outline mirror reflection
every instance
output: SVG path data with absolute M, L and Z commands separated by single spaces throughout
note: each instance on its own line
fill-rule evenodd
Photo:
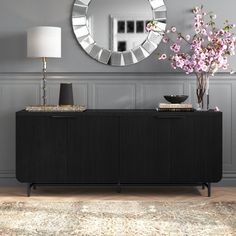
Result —
M 146 0 L 94 0 L 90 2 L 87 14 L 87 22 L 89 31 L 96 43 L 100 46 L 106 49 L 117 52 L 121 52 L 128 51 L 142 44 L 146 39 L 148 35 L 146 29 L 146 25 L 148 21 L 152 20 L 152 9 L 150 3 Z

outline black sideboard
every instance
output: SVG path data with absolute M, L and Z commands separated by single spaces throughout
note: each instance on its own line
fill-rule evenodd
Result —
M 211 193 L 211 183 L 219 182 L 222 177 L 222 112 L 158 112 L 154 110 L 88 110 L 81 113 L 71 113 L 31 112 L 21 111 L 16 113 L 16 177 L 20 182 L 28 184 L 28 197 L 32 186 L 44 184 L 67 184 L 90 185 L 115 185 L 119 187 L 127 185 L 200 185 L 208 187 L 208 197 Z

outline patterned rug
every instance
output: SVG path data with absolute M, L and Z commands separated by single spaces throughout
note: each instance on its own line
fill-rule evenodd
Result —
M 50 235 L 66 236 L 70 235 L 97 236 L 159 236 L 157 235 L 166 236 L 188 235 L 201 236 L 236 235 L 236 202 L 219 202 L 215 203 L 205 202 L 143 202 L 131 201 L 127 202 L 123 201 L 77 202 L 40 202 L 31 201 L 27 202 L 8 202 L 0 203 L 0 235 L 23 235 L 21 236 L 33 235 L 52 236 Z

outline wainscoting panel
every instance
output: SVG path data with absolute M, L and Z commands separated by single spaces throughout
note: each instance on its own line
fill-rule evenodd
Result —
M 60 82 L 73 82 L 74 100 L 76 104 L 86 105 L 89 109 L 139 109 L 156 108 L 159 102 L 164 102 L 163 95 L 168 94 L 185 94 L 189 95 L 189 102 L 196 104 L 196 97 L 195 93 L 196 85 L 194 76 L 189 76 L 182 74 L 171 74 L 123 73 L 97 73 L 54 73 L 48 75 L 48 104 L 58 104 Z M 27 105 L 34 104 L 39 104 L 41 95 L 40 74 L 24 73 L 26 74 L 9 74 L 0 74 L 0 180 L 3 179 L 15 178 L 15 112 L 22 109 Z M 236 76 L 229 76 L 225 74 L 221 74 L 211 79 L 210 88 L 210 103 L 212 108 L 218 106 L 223 112 L 223 135 L 224 139 L 223 148 L 224 176 L 223 183 L 230 181 L 236 184 Z
M 140 102 L 139 104 L 140 108 L 146 109 L 153 108 L 157 107 L 159 102 L 165 102 L 164 95 L 173 94 L 184 94 L 184 83 L 183 81 L 179 81 L 179 83 L 167 81 L 157 81 L 156 83 L 150 82 L 152 83 L 145 83 L 140 85 L 140 93 L 141 91 L 140 98 Z
M 230 83 L 225 83 L 219 82 L 217 83 L 213 82 L 215 83 L 211 83 L 211 87 L 210 96 L 211 102 L 210 102 L 213 107 L 218 106 L 219 106 L 223 113 L 223 147 L 224 163 L 224 167 L 229 170 L 233 167 L 232 145 L 232 84 Z
M 10 177 L 15 175 L 15 115 L 15 111 L 19 110 L 23 108 L 28 104 L 37 104 L 39 100 L 39 95 L 40 87 L 37 83 L 33 83 L 30 81 L 16 81 L 2 82 L 1 80 L 0 85 L 0 177 Z
M 233 84 L 231 81 L 229 84 L 229 80 L 221 81 L 214 80 L 213 82 L 210 82 L 210 107 L 214 108 L 216 106 L 220 108 L 220 109 L 223 113 L 223 157 L 224 157 L 223 161 L 224 169 L 229 171 L 229 170 L 233 171 L 232 170 L 236 169 L 236 167 L 233 162 L 232 147 L 232 119 L 233 121 L 232 110 L 233 101 L 232 94 L 232 88 Z M 192 82 L 190 84 L 190 92 L 191 96 L 190 101 L 195 105 L 197 101 L 195 93 L 196 87 L 196 83 Z
M 106 82 L 108 83 L 95 83 L 93 86 L 93 108 L 96 109 L 135 109 L 136 105 L 135 92 L 135 84 L 124 83 L 120 83 L 114 82 L 115 83 L 110 83 Z
M 86 106 L 88 106 L 88 85 L 87 83 L 73 82 L 73 87 L 74 103 L 76 104 L 80 104 Z M 59 102 L 59 96 L 60 86 L 60 82 L 53 80 L 53 82 L 49 82 L 47 88 L 48 86 L 48 104 L 58 104 Z

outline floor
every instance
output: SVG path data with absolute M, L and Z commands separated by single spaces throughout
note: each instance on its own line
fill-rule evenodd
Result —
M 236 187 L 212 187 L 212 197 L 208 198 L 207 195 L 207 189 L 203 190 L 199 187 L 167 187 L 145 188 L 122 188 L 122 193 L 117 193 L 115 188 L 92 188 L 70 187 L 50 187 L 40 186 L 36 190 L 32 190 L 32 194 L 30 198 L 26 197 L 26 187 L 0 187 L 0 202 L 7 201 L 101 201 L 105 200 L 116 201 L 181 201 L 236 201 Z

